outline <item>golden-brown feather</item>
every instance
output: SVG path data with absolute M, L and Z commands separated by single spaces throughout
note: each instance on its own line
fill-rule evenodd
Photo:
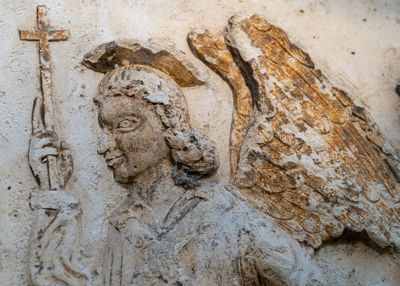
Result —
M 293 44 L 282 30 L 256 15 L 242 19 L 233 16 L 224 33 L 192 32 L 188 39 L 194 53 L 228 82 L 233 91 L 235 104 L 231 134 L 231 157 L 232 179 L 249 202 L 271 217 L 284 229 L 295 238 L 317 249 L 323 241 L 341 236 L 345 228 L 359 232 L 365 230 L 372 240 L 382 246 L 393 244 L 400 246 L 400 216 L 399 203 L 400 199 L 398 157 L 383 138 L 362 107 L 357 106 L 346 92 L 332 85 L 314 65 L 309 55 Z

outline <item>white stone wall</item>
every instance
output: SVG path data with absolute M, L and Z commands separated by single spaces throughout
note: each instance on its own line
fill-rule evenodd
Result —
M 102 43 L 119 39 L 136 39 L 142 42 L 152 38 L 161 45 L 166 42 L 174 43 L 177 49 L 182 50 L 201 75 L 201 79 L 208 83 L 204 86 L 184 90 L 188 101 L 193 126 L 201 130 L 216 142 L 221 160 L 221 167 L 216 178 L 227 180 L 229 176 L 228 146 L 232 104 L 231 92 L 227 85 L 190 53 L 186 40 L 187 33 L 197 27 L 203 26 L 211 29 L 222 30 L 230 16 L 236 13 L 258 13 L 286 31 L 294 42 L 309 53 L 315 63 L 333 83 L 347 91 L 355 98 L 364 103 L 383 133 L 396 149 L 400 151 L 400 120 L 399 116 L 400 98 L 393 92 L 400 79 L 400 3 L 395 0 L 379 1 L 317 0 L 202 0 L 101 0 L 41 0 L 0 0 L 0 224 L 0 285 L 27 285 L 26 263 L 28 239 L 31 221 L 31 211 L 28 204 L 29 192 L 37 187 L 29 169 L 27 158 L 32 103 L 35 96 L 40 96 L 37 43 L 20 41 L 17 29 L 32 29 L 36 24 L 36 6 L 41 3 L 49 7 L 49 18 L 52 26 L 70 30 L 71 36 L 67 42 L 50 43 L 53 71 L 54 94 L 57 104 L 58 134 L 71 145 L 74 159 L 74 173 L 67 188 L 79 191 L 83 212 L 83 219 L 87 224 L 87 240 L 92 241 L 90 251 L 99 253 L 105 233 L 104 222 L 112 209 L 124 198 L 124 191 L 112 180 L 112 175 L 96 151 L 98 131 L 97 116 L 92 99 L 102 75 L 85 68 L 79 64 L 85 53 Z

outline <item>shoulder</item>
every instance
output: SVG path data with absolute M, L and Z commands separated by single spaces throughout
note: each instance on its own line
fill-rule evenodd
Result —
M 223 198 L 227 199 L 231 199 L 238 200 L 245 202 L 246 200 L 244 196 L 240 193 L 236 187 L 229 183 L 211 182 L 212 183 L 208 183 L 204 184 L 195 191 L 195 195 L 199 197 L 203 198 L 207 200 L 223 199 Z
M 271 227 L 273 223 L 271 219 L 247 202 L 245 198 L 236 187 L 231 184 L 214 182 L 216 183 L 203 184 L 200 188 L 196 190 L 195 195 L 203 199 L 202 208 L 202 212 L 206 211 L 215 215 L 216 219 L 220 220 L 224 219 L 230 221 L 239 227 L 250 228 L 255 225 Z

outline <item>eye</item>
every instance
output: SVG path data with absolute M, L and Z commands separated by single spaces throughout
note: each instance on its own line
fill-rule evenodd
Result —
M 140 121 L 138 119 L 134 118 L 128 118 L 130 119 L 125 119 L 119 122 L 117 125 L 116 129 L 119 131 L 126 132 L 135 130 L 139 125 Z

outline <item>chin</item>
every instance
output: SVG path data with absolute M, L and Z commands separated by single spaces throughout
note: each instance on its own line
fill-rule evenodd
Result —
M 139 172 L 127 172 L 126 168 L 123 168 L 123 166 L 119 166 L 117 169 L 113 170 L 114 180 L 119 183 L 124 184 L 129 184 L 133 182 L 135 178 L 136 177 L 141 173 Z
M 124 184 L 128 184 L 132 182 L 132 179 L 125 177 L 117 175 L 114 172 L 114 180 L 119 183 Z

